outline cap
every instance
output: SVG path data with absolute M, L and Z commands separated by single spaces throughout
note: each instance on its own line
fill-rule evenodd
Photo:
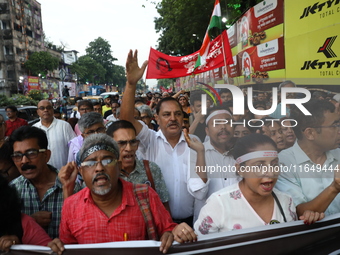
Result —
M 104 98 L 105 99 L 110 97 L 110 95 L 105 95 Z
M 335 101 L 340 102 L 340 93 L 338 93 L 334 95 L 333 98 Z

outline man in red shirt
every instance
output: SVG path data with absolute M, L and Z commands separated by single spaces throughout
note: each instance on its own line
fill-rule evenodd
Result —
M 83 190 L 67 198 L 64 202 L 60 227 L 60 240 L 66 244 L 82 244 L 112 242 L 117 241 L 154 239 L 161 241 L 160 252 L 166 253 L 174 240 L 181 243 L 196 240 L 196 233 L 185 223 L 177 224 L 173 222 L 169 213 L 164 207 L 156 192 L 145 184 L 133 184 L 119 178 L 121 166 L 119 159 L 119 148 L 112 138 L 105 134 L 93 134 L 86 138 L 79 153 L 81 162 L 79 170 L 85 182 L 86 186 Z M 73 161 L 64 167 L 63 172 L 66 176 L 76 176 L 77 168 Z M 65 190 L 72 190 L 75 181 L 67 181 Z M 60 176 L 61 182 L 65 179 Z
M 9 136 L 11 135 L 13 131 L 22 126 L 28 125 L 28 122 L 25 120 L 21 118 L 18 118 L 17 115 L 18 111 L 16 106 L 7 106 L 5 109 L 8 119 L 6 122 L 7 129 L 6 130 L 5 136 Z

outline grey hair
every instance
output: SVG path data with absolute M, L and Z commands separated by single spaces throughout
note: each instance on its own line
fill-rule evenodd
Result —
M 295 88 L 296 86 L 296 85 L 293 81 L 289 80 L 287 80 L 283 82 L 279 85 L 279 91 L 281 91 L 281 88 L 287 86 L 285 85 L 292 84 Z
M 151 111 L 151 108 L 147 105 L 142 105 L 136 108 L 140 111 L 141 115 L 142 113 L 146 113 L 151 119 L 153 116 L 153 115 Z
M 83 114 L 78 122 L 78 124 L 79 128 L 82 133 L 88 128 L 95 124 L 100 123 L 104 124 L 103 116 L 99 113 L 97 112 L 89 112 L 84 114 Z
M 119 149 L 117 144 L 111 137 L 106 134 L 100 133 L 94 133 L 96 134 L 92 134 L 85 138 L 82 146 L 79 152 L 79 157 L 82 162 L 86 157 L 90 155 L 94 152 L 99 150 L 93 150 L 93 148 L 103 148 L 103 150 L 106 150 L 111 152 L 115 155 L 116 159 L 119 159 Z M 93 151 L 92 153 L 90 152 Z

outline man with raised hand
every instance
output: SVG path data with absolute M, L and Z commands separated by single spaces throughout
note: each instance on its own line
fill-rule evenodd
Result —
M 158 132 L 149 129 L 146 124 L 133 118 L 135 91 L 136 93 L 136 85 L 142 76 L 148 63 L 146 60 L 140 68 L 138 64 L 137 51 L 133 53 L 130 49 L 126 63 L 127 81 L 121 108 L 121 119 L 129 121 L 133 124 L 137 132 L 137 139 L 140 140 L 140 150 L 145 159 L 155 162 L 161 168 L 169 193 L 170 198 L 169 203 L 172 217 L 175 222 L 185 222 L 192 226 L 193 222 L 194 206 L 194 196 L 188 192 L 187 185 L 190 175 L 190 167 L 193 169 L 196 166 L 190 166 L 190 153 L 190 149 L 185 139 L 182 129 L 183 115 L 181 107 L 177 100 L 171 97 L 164 98 L 156 105 L 156 120 L 160 127 Z M 197 177 L 191 179 L 193 190 L 196 191 L 204 188 L 206 179 Z M 204 147 L 194 146 L 200 148 L 197 152 L 198 155 L 196 165 L 201 166 L 205 166 Z M 194 143 L 198 143 L 198 139 L 192 139 Z

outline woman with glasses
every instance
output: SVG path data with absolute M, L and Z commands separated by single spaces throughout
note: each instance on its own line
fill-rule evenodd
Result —
M 275 142 L 267 136 L 259 134 L 251 134 L 239 139 L 234 148 L 233 154 L 236 161 L 234 169 L 242 178 L 240 182 L 220 190 L 212 194 L 207 200 L 206 204 L 202 209 L 194 226 L 198 234 L 207 234 L 254 227 L 297 220 L 295 206 L 290 196 L 275 189 L 274 187 L 280 172 L 280 168 L 278 163 L 277 148 Z M 305 211 L 303 215 L 298 218 L 306 224 L 310 224 L 324 217 L 324 213 Z

